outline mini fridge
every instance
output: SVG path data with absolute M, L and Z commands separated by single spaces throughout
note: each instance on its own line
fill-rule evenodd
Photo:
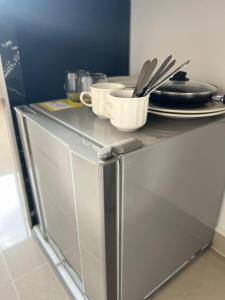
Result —
M 89 108 L 71 108 L 52 111 L 40 104 L 34 104 L 30 106 L 21 106 L 16 108 L 17 116 L 26 163 L 32 188 L 38 222 L 33 229 L 34 234 L 52 263 L 57 273 L 74 299 L 105 300 L 136 300 L 147 299 L 160 287 L 210 245 L 219 214 L 225 186 L 225 118 L 221 117 L 187 120 L 173 120 L 149 115 L 147 123 L 143 128 L 135 132 L 121 132 L 112 127 L 109 121 L 96 117 Z

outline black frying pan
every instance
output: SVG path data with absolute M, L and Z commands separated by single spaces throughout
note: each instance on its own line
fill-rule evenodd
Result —
M 170 80 L 170 81 L 165 84 L 161 86 L 151 94 L 150 99 L 153 103 L 160 105 L 167 106 L 200 106 L 212 100 L 218 91 L 216 87 L 210 84 L 201 82 L 190 81 L 186 76 L 186 72 L 180 71 L 175 74 Z M 222 100 L 222 95 L 220 99 L 215 100 Z

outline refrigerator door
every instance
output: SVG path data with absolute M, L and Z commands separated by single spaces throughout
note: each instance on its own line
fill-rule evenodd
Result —
M 83 137 L 44 116 L 25 107 L 16 110 L 22 131 L 24 148 L 26 152 L 26 158 L 33 180 L 34 191 L 36 198 L 40 223 L 42 223 L 43 231 L 51 245 L 55 245 L 70 266 L 75 272 L 78 279 L 77 283 L 89 300 L 115 300 L 117 296 L 117 246 L 116 242 L 117 230 L 116 222 L 117 192 L 117 171 L 118 165 L 117 158 L 113 157 L 104 161 L 98 158 L 102 149 L 92 143 Z
M 27 119 L 26 123 L 27 127 L 27 133 L 29 138 L 30 150 L 32 154 L 32 160 L 38 188 L 42 211 L 44 216 L 44 226 L 47 233 L 63 254 L 82 282 L 80 254 L 79 250 L 78 237 L 77 221 L 73 187 L 72 176 L 72 170 L 69 147 L 50 132 L 31 119 Z
M 180 268 L 203 247 L 211 242 L 216 224 L 223 196 L 225 181 L 225 160 L 223 159 L 225 150 L 225 140 L 224 136 L 225 122 L 221 121 L 204 127 L 150 147 L 125 155 L 122 159 L 122 193 L 121 228 L 122 232 L 121 255 L 121 273 L 121 300 L 128 300 L 147 299 L 154 291 L 158 287 Z

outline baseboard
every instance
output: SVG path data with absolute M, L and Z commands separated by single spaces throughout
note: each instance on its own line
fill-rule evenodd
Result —
M 224 256 L 225 256 L 225 236 L 218 232 L 215 232 L 213 240 L 212 247 L 215 251 Z

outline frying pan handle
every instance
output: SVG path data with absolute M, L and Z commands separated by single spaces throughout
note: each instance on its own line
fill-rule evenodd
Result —
M 216 95 L 211 98 L 215 101 L 219 101 L 223 103 L 225 103 L 225 95 Z

